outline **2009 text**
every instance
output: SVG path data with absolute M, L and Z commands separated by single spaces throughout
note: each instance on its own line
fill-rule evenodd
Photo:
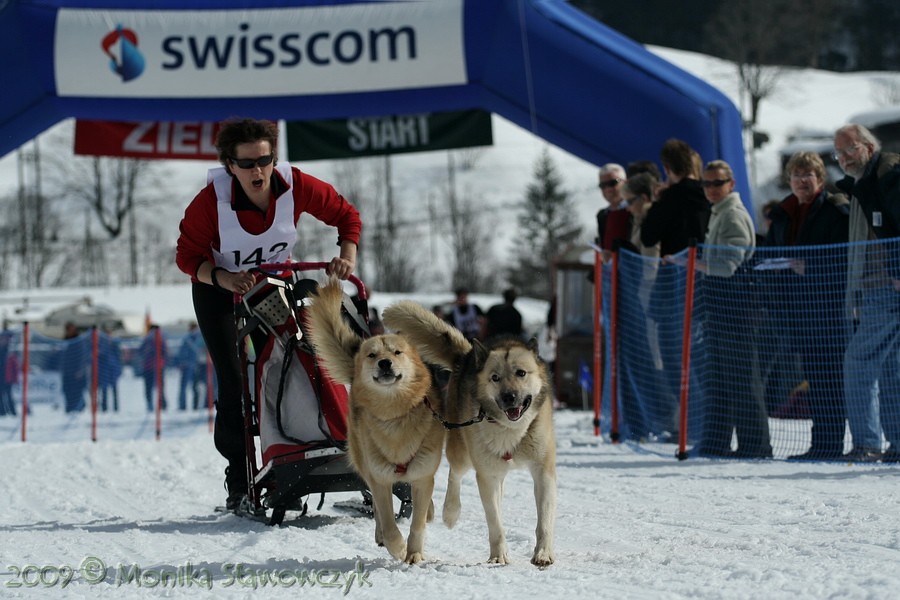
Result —
M 103 560 L 93 556 L 87 556 L 76 566 L 66 564 L 52 565 L 8 565 L 7 579 L 2 583 L 6 588 L 66 587 L 74 582 L 83 582 L 91 585 L 106 584 L 118 587 L 123 586 L 178 588 L 198 587 L 209 590 L 216 586 L 256 589 L 269 587 L 273 588 L 314 587 L 340 589 L 345 596 L 355 586 L 360 588 L 373 586 L 362 562 L 357 562 L 353 570 L 343 571 L 335 569 L 267 569 L 240 563 L 223 563 L 218 570 L 209 566 L 195 567 L 191 561 L 179 566 L 144 568 L 135 563 L 108 565 Z

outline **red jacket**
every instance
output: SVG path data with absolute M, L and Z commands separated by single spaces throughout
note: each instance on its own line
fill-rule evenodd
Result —
M 179 228 L 180 234 L 176 249 L 176 265 L 196 282 L 196 270 L 205 261 L 214 262 L 212 248 L 220 249 L 216 192 L 213 185 L 209 183 L 191 202 L 186 209 Z M 338 229 L 338 245 L 344 240 L 359 244 L 361 230 L 361 220 L 355 207 L 346 200 L 329 184 L 292 167 L 293 178 L 294 218 L 295 226 L 302 213 L 308 213 L 321 221 Z M 271 203 L 265 215 L 250 204 L 239 184 L 234 182 L 232 207 L 236 210 L 240 225 L 251 234 L 259 234 L 271 226 L 275 213 L 275 202 Z M 272 176 L 279 181 L 273 181 L 273 189 L 283 184 L 277 171 Z

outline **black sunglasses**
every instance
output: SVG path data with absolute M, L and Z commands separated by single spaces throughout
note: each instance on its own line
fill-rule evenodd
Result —
M 702 180 L 702 187 L 706 188 L 709 187 L 720 187 L 733 180 L 729 179 Z
M 617 186 L 622 180 L 618 178 L 611 180 L 607 181 L 603 181 L 599 183 L 599 188 L 603 189 Z
M 273 162 L 274 158 L 274 154 L 270 154 L 254 159 L 247 158 L 243 159 L 239 159 L 234 157 L 231 158 L 231 162 L 241 169 L 251 169 L 256 166 L 263 167 L 267 166 Z

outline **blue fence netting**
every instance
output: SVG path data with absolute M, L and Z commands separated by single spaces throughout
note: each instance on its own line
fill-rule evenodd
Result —
M 741 249 L 748 257 L 731 276 L 717 276 L 695 271 L 690 320 L 686 439 L 693 452 L 701 456 L 837 458 L 855 448 L 886 450 L 900 434 L 900 240 L 883 240 L 858 244 Z M 604 264 L 601 307 L 604 340 L 603 429 L 627 440 L 678 441 L 688 267 L 649 259 L 622 249 L 616 261 Z M 610 421 L 612 345 L 612 299 L 614 263 L 617 292 L 615 374 L 618 423 Z M 710 260 L 732 249 L 698 245 L 698 261 Z
M 27 357 L 28 371 L 28 405 L 48 404 L 72 414 L 90 409 L 92 387 L 96 381 L 98 411 L 118 411 L 122 403 L 141 403 L 149 411 L 156 409 L 158 382 L 171 391 L 162 395 L 164 410 L 171 403 L 179 409 L 201 409 L 207 407 L 207 392 L 208 370 L 206 349 L 198 330 L 162 334 L 158 354 L 155 331 L 141 337 L 120 338 L 98 331 L 87 330 L 69 339 L 54 338 L 29 330 L 26 358 L 23 327 L 0 330 L 0 416 L 18 415 L 22 405 L 23 366 Z M 129 377 L 141 379 L 140 397 L 121 398 L 120 381 L 127 368 Z M 177 385 L 167 387 L 166 380 L 177 377 Z

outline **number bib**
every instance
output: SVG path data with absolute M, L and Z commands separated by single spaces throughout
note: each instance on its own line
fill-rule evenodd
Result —
M 265 263 L 278 263 L 290 261 L 293 247 L 296 241 L 296 227 L 293 217 L 294 202 L 293 195 L 293 178 L 290 165 L 285 162 L 274 167 L 288 184 L 288 188 L 282 195 L 275 199 L 275 213 L 273 222 L 267 230 L 257 235 L 248 232 L 241 226 L 236 213 L 232 208 L 232 178 L 223 167 L 209 170 L 208 180 L 214 183 L 217 199 L 218 224 L 220 243 L 219 251 L 213 250 L 216 265 L 233 272 L 250 269 Z

